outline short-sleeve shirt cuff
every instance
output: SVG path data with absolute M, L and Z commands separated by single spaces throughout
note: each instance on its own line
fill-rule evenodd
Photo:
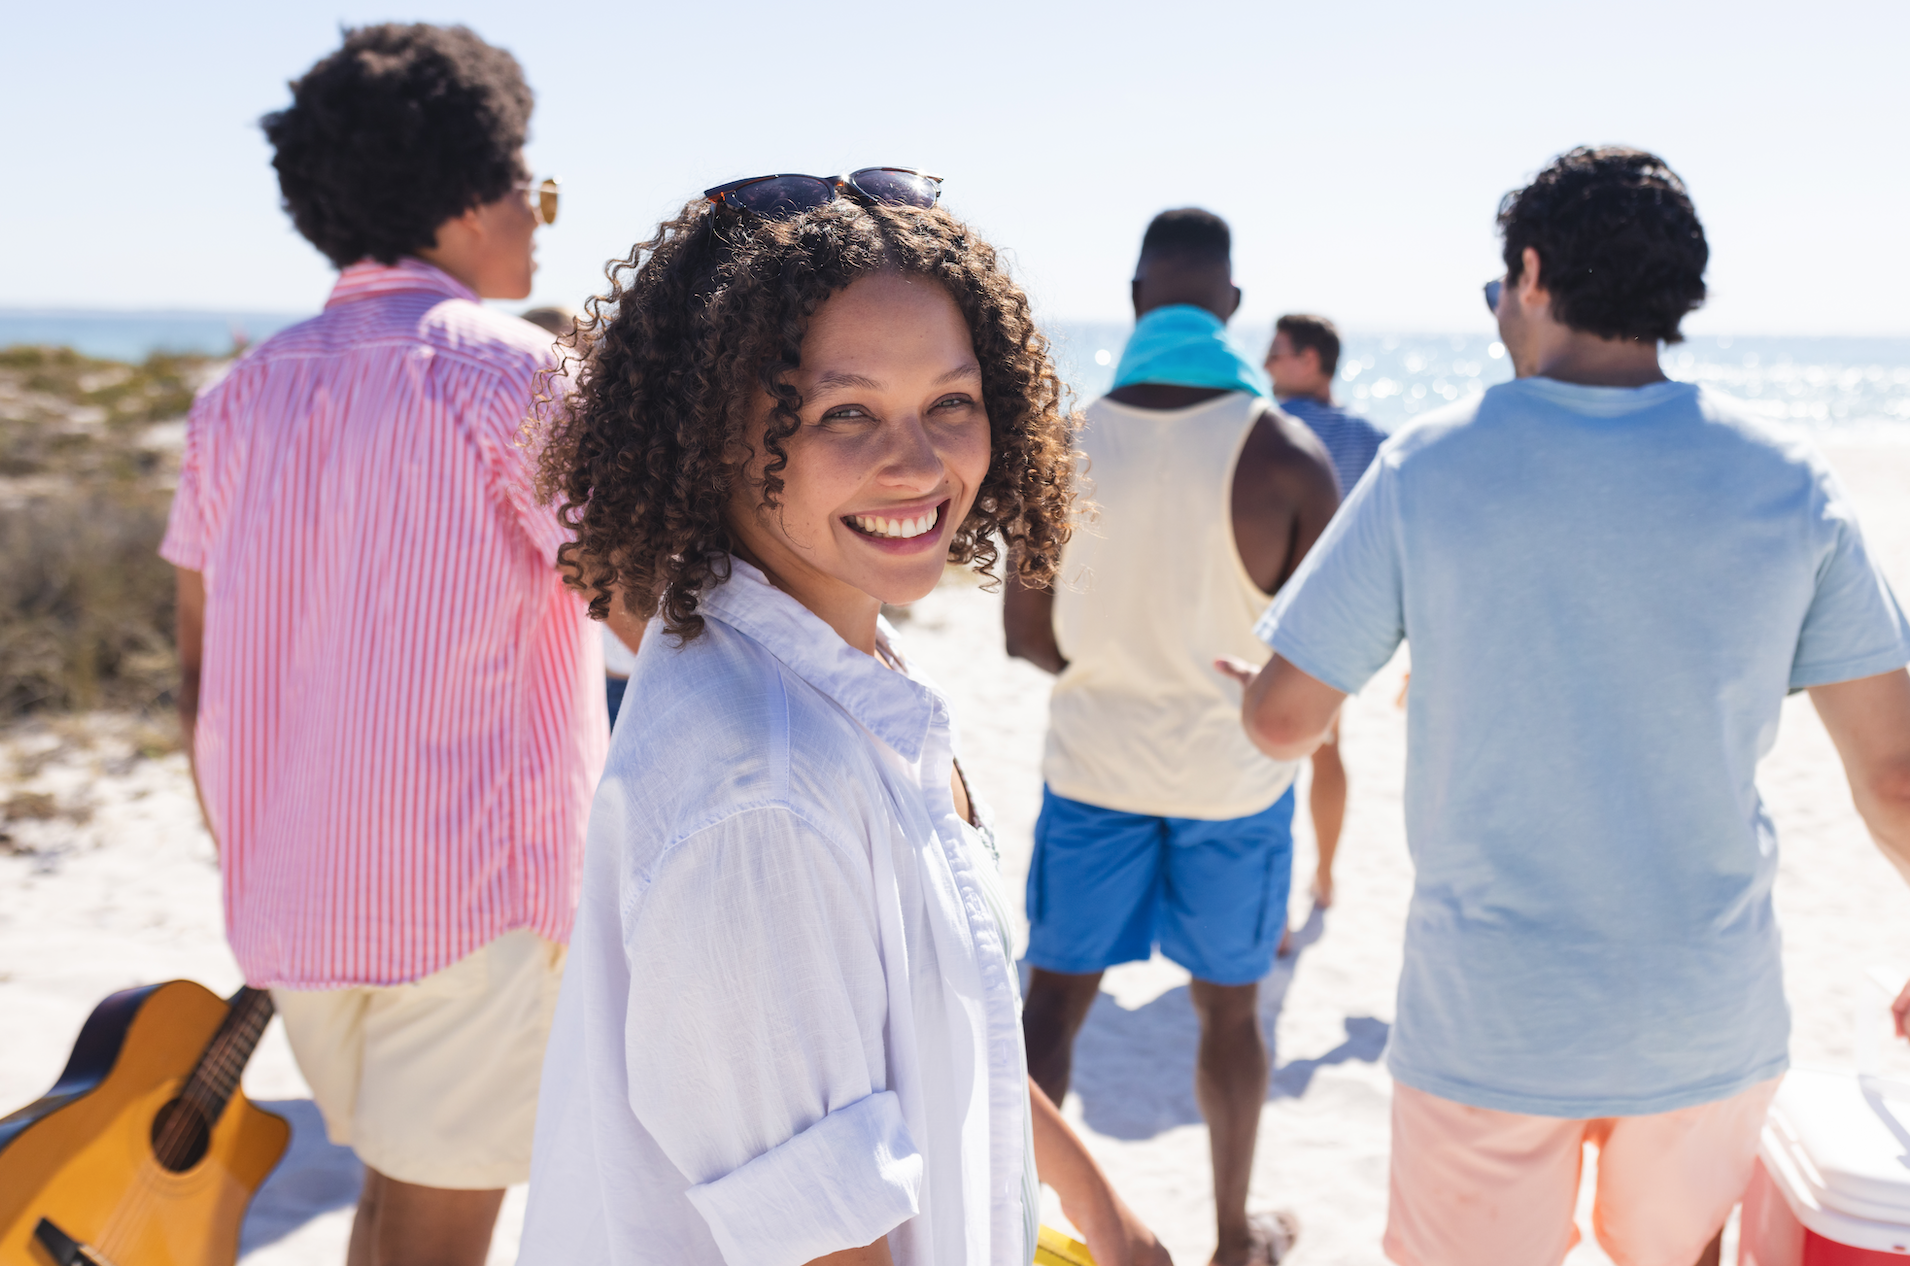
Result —
M 917 1213 L 924 1164 L 902 1117 L 898 1095 L 882 1090 L 826 1115 L 812 1126 L 722 1177 L 690 1188 L 688 1198 L 706 1221 L 728 1266 L 797 1266 L 824 1255 L 872 1243 Z
M 1790 677 L 1789 689 L 1796 690 L 1856 680 L 1892 671 L 1910 663 L 1910 643 L 1900 642 L 1896 645 L 1865 656 L 1824 663 L 1794 665 Z
M 204 571 L 204 552 L 196 532 L 184 528 L 175 518 L 161 542 L 158 552 L 161 558 L 177 567 L 189 571 Z
M 1256 627 L 1255 634 L 1280 656 L 1309 676 L 1343 694 L 1356 696 L 1378 669 L 1374 669 L 1355 678 L 1328 666 L 1303 645 L 1296 644 L 1298 640 L 1290 633 L 1280 629 L 1277 622 L 1269 617 Z

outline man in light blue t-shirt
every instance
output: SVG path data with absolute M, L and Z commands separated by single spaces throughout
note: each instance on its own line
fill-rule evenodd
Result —
M 1787 1062 L 1788 1020 L 1771 898 L 1777 839 L 1754 785 L 1755 764 L 1772 746 L 1786 692 L 1807 689 L 1844 761 L 1859 810 L 1891 860 L 1910 873 L 1910 628 L 1865 546 L 1846 492 L 1812 447 L 1708 390 L 1664 379 L 1656 351 L 1704 296 L 1705 237 L 1681 181 L 1652 154 L 1604 148 L 1567 153 L 1501 205 L 1507 274 L 1487 290 L 1518 379 L 1409 426 L 1392 438 L 1259 627 L 1277 655 L 1249 684 L 1243 720 L 1263 751 L 1287 760 L 1310 751 L 1343 701 L 1411 641 L 1407 830 L 1417 874 L 1388 1063 L 1396 1081 L 1388 1256 L 1414 1266 L 1548 1266 L 1570 1250 L 1581 1145 L 1600 1145 L 1597 1233 L 1614 1260 L 1668 1265 L 1716 1259 L 1716 1235 L 1748 1178 L 1765 1109 Z

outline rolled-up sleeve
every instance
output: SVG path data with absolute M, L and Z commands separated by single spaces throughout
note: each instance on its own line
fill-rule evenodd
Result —
M 729 1263 L 784 1261 L 799 1263 L 848 1247 L 868 1244 L 917 1212 L 923 1162 L 911 1141 L 896 1094 L 885 1090 L 834 1111 L 799 1134 L 722 1177 L 689 1189 L 688 1197 L 709 1224 L 720 1249 Z
M 887 991 L 867 852 L 832 840 L 785 806 L 742 811 L 694 834 L 667 854 L 651 876 L 633 879 L 621 904 L 632 986 L 625 1038 L 632 1110 L 692 1187 L 689 1195 L 730 1266 L 794 1266 L 826 1254 L 871 1243 L 918 1212 L 923 1163 L 886 1078 Z

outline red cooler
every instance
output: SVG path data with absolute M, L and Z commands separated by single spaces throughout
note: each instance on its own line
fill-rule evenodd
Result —
M 1776 1097 L 1763 1132 L 1758 1163 L 1742 1204 L 1739 1266 L 1910 1266 L 1910 1086 L 1851 1073 L 1798 1069 L 1788 1074 Z

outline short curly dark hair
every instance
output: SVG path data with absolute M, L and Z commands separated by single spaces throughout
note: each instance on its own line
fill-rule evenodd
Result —
M 260 120 L 274 157 L 285 207 L 298 230 L 340 268 L 367 257 L 388 264 L 435 244 L 438 226 L 471 208 L 494 201 L 525 177 L 520 157 L 534 100 L 515 58 L 462 26 L 383 24 L 346 30 L 343 45 L 290 84 L 293 104 Z
M 1202 263 L 1225 264 L 1231 261 L 1231 230 L 1224 219 L 1201 208 L 1189 207 L 1163 211 L 1152 220 L 1145 231 L 1140 254 L 1142 260 L 1159 256 L 1182 255 Z
M 1680 321 L 1704 302 L 1708 244 L 1683 180 L 1658 156 L 1635 148 L 1581 146 L 1555 158 L 1528 186 L 1504 195 L 1497 217 L 1509 282 L 1520 280 L 1524 248 L 1537 250 L 1543 284 L 1552 296 L 1552 315 L 1566 326 L 1604 338 L 1678 343 Z
M 1287 314 L 1279 317 L 1275 324 L 1275 334 L 1286 334 L 1296 354 L 1310 349 L 1316 352 L 1320 372 L 1329 379 L 1336 373 L 1342 348 L 1337 328 L 1331 320 L 1322 316 L 1307 314 Z
M 1063 411 L 1063 388 L 1023 291 L 1010 279 L 990 245 L 945 211 L 834 202 L 782 221 L 756 219 L 696 200 L 608 268 L 609 292 L 592 300 L 562 369 L 568 392 L 545 390 L 537 410 L 541 492 L 576 535 L 559 556 L 568 583 L 589 595 L 591 614 L 603 619 L 615 592 L 644 619 L 661 612 L 669 634 L 688 641 L 702 632 L 699 593 L 728 574 L 732 540 L 724 514 L 753 454 L 748 426 L 761 391 L 776 401 L 765 435 L 762 504 L 774 504 L 784 489 L 785 441 L 797 430 L 802 398 L 786 377 L 798 366 L 807 325 L 823 302 L 866 274 L 894 272 L 934 279 L 946 289 L 964 316 L 977 352 L 991 434 L 991 462 L 968 516 L 951 537 L 949 559 L 990 576 L 1005 541 L 1018 576 L 1035 585 L 1052 581 L 1072 515 L 1075 417 Z

